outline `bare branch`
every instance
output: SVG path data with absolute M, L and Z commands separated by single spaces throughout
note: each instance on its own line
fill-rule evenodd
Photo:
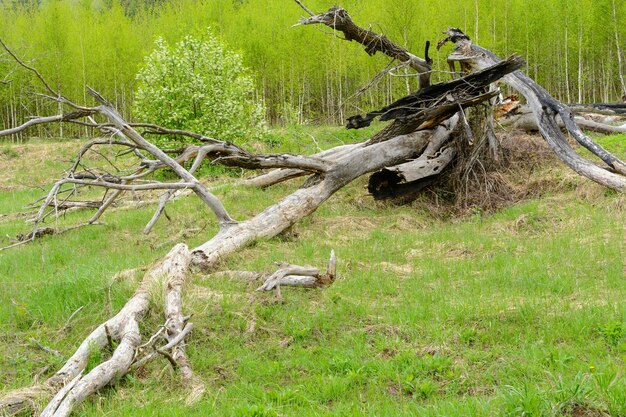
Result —
M 610 188 L 621 191 L 626 191 L 626 164 L 586 136 L 576 123 L 571 112 L 566 106 L 555 99 L 544 89 L 524 73 L 518 70 L 503 77 L 503 81 L 524 95 L 532 109 L 543 137 L 560 159 L 576 172 Z M 484 68 L 503 61 L 490 51 L 473 44 L 468 36 L 458 29 L 450 27 L 447 32 L 448 36 L 440 42 L 440 46 L 451 40 L 456 44 L 451 60 L 459 60 L 468 68 Z M 565 127 L 579 143 L 601 159 L 616 172 L 599 167 L 584 158 L 571 147 L 559 128 L 557 121 L 557 115 L 561 118 Z
M 96 110 L 86 109 L 78 110 L 68 113 L 58 115 L 41 117 L 36 117 L 31 119 L 19 126 L 3 130 L 0 131 L 0 136 L 6 136 L 18 133 L 27 129 L 30 127 L 41 124 L 46 124 L 62 122 L 66 122 L 91 115 L 96 113 Z
M 61 95 L 49 85 L 45 79 L 37 69 L 24 63 L 4 42 L 0 37 L 0 44 L 19 65 L 32 72 L 36 75 L 45 87 L 53 96 L 60 97 Z
M 311 16 L 315 15 L 314 14 L 314 13 L 307 8 L 301 1 L 297 0 L 294 1 L 307 13 Z
M 420 89 L 430 85 L 430 73 L 432 69 L 431 60 L 422 59 L 396 44 L 383 35 L 361 28 L 354 23 L 346 10 L 337 6 L 333 6 L 327 12 L 315 15 L 310 12 L 311 16 L 307 18 L 300 19 L 299 25 L 322 24 L 343 33 L 344 39 L 350 41 L 354 40 L 365 46 L 365 50 L 369 55 L 373 55 L 377 52 L 381 52 L 390 57 L 398 60 L 402 62 L 406 62 L 419 73 L 419 77 Z
M 232 219 L 219 199 L 211 193 L 192 175 L 173 159 L 157 147 L 144 139 L 139 133 L 126 123 L 116 110 L 99 94 L 89 88 L 88 92 L 101 103 L 100 112 L 109 118 L 109 119 L 122 134 L 153 155 L 174 171 L 181 179 L 192 185 L 192 189 L 215 214 L 221 227 L 226 227 L 237 222 Z

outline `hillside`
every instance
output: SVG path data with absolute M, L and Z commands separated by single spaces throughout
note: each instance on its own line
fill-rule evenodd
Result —
M 506 173 L 506 180 L 524 196 L 493 211 L 457 209 L 429 198 L 400 207 L 377 203 L 366 195 L 364 178 L 345 188 L 313 214 L 281 236 L 254 245 L 225 260 L 222 269 L 270 271 L 272 260 L 323 266 L 331 249 L 337 251 L 339 279 L 328 288 L 311 290 L 283 289 L 282 303 L 269 294 L 253 292 L 257 285 L 195 274 L 186 291 L 185 309 L 193 314 L 195 329 L 188 346 L 190 361 L 208 389 L 200 401 L 186 407 L 187 394 L 166 360 L 161 358 L 80 406 L 77 415 L 218 415 L 222 416 L 385 415 L 540 415 L 626 415 L 626 380 L 623 373 L 626 350 L 625 267 L 626 198 L 578 176 L 562 165 L 539 162 Z M 2 391 L 31 384 L 52 374 L 64 361 L 37 345 L 54 349 L 67 358 L 90 330 L 120 308 L 134 290 L 139 272 L 117 274 L 125 269 L 144 268 L 180 241 L 196 246 L 217 230 L 214 219 L 195 198 L 182 198 L 167 208 L 172 221 L 162 220 L 150 236 L 140 233 L 154 210 L 154 204 L 133 208 L 132 199 L 104 216 L 104 224 L 44 238 L 26 246 L 0 252 L 0 362 Z M 1 247 L 28 228 L 17 213 L 41 196 L 51 179 L 58 177 L 82 141 L 68 140 L 59 142 L 33 141 L 20 145 L 0 144 L 0 225 Z M 273 150 L 307 152 L 359 139 L 341 129 L 301 127 L 274 132 Z M 215 191 L 237 219 L 247 218 L 299 185 L 295 182 L 262 190 L 226 185 Z M 626 157 L 625 136 L 605 137 L 597 140 L 618 156 Z M 211 185 L 232 183 L 237 177 L 232 173 L 203 179 Z M 73 212 L 57 220 L 63 226 L 84 217 L 87 213 Z M 163 323 L 163 317 L 151 316 L 146 324 L 155 327 Z M 257 143 L 258 150 L 269 150 L 269 144 Z

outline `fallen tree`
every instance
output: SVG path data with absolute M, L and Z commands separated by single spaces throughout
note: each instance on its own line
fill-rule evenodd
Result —
M 24 411 L 39 401 L 47 401 L 42 416 L 67 416 L 82 401 L 108 384 L 159 356 L 167 359 L 191 388 L 190 401 L 197 399 L 204 389 L 185 354 L 184 344 L 193 326 L 183 314 L 182 287 L 191 270 L 209 273 L 217 270 L 220 260 L 258 239 L 276 236 L 313 212 L 336 192 L 363 175 L 371 174 L 370 189 L 385 195 L 402 195 L 407 188 L 412 194 L 427 181 L 432 182 L 462 154 L 469 155 L 463 166 L 469 170 L 489 147 L 489 130 L 471 128 L 475 118 L 481 120 L 479 106 L 488 106 L 498 92 L 489 86 L 501 78 L 526 96 L 542 133 L 556 154 L 578 173 L 610 188 L 626 192 L 625 164 L 582 134 L 566 108 L 520 71 L 523 61 L 515 56 L 503 60 L 475 45 L 459 29 L 449 29 L 447 39 L 457 44 L 449 62 L 461 62 L 462 74 L 450 82 L 430 85 L 430 57 L 419 58 L 382 36 L 357 27 L 344 9 L 335 7 L 317 16 L 303 6 L 309 15 L 300 24 L 323 24 L 345 34 L 345 39 L 364 44 L 368 53 L 380 52 L 410 64 L 419 74 L 421 90 L 368 115 L 350 118 L 349 127 L 360 128 L 376 117 L 394 121 L 367 141 L 340 147 L 309 156 L 287 154 L 273 155 L 252 154 L 235 145 L 191 132 L 169 129 L 151 124 L 129 123 L 97 92 L 89 90 L 97 105 L 89 107 L 76 104 L 55 91 L 35 69 L 25 64 L 3 44 L 20 65 L 38 76 L 48 91 L 47 97 L 72 110 L 64 114 L 34 118 L 18 127 L 0 131 L 0 135 L 8 135 L 40 123 L 66 122 L 86 125 L 107 135 L 108 139 L 95 139 L 85 144 L 65 176 L 53 185 L 33 219 L 32 242 L 46 219 L 65 209 L 80 187 L 97 187 L 104 190 L 96 212 L 84 225 L 94 224 L 123 193 L 161 189 L 164 193 L 155 214 L 146 227 L 148 231 L 154 226 L 167 202 L 179 190 L 191 190 L 215 217 L 220 230 L 211 239 L 195 248 L 182 244 L 175 245 L 165 258 L 157 261 L 144 276 L 135 293 L 118 313 L 95 328 L 61 369 L 39 385 L 5 393 L 0 402 L 0 412 L 10 414 Z M 204 160 L 251 169 L 274 168 L 269 172 L 247 183 L 264 186 L 300 176 L 309 177 L 300 188 L 251 218 L 239 222 L 231 217 L 223 204 L 194 174 Z M 279 290 L 284 285 L 315 287 L 331 284 L 336 274 L 336 261 L 333 254 L 325 275 L 316 268 L 284 264 L 260 286 L 259 290 Z M 154 288 L 165 288 L 163 305 L 164 325 L 152 334 L 142 334 L 139 325 L 152 305 Z M 194 138 L 205 143 L 176 150 L 161 150 L 145 138 L 153 134 L 168 134 Z M 584 159 L 571 148 L 555 121 L 557 114 L 579 142 L 606 163 L 607 167 L 600 167 Z M 115 161 L 105 159 L 101 166 L 90 166 L 83 156 L 100 146 L 115 147 L 128 166 L 118 170 Z M 90 349 L 104 350 L 108 347 L 113 351 L 99 364 L 85 374 Z M 151 175 L 161 169 L 170 169 L 179 178 L 174 182 L 157 181 Z M 105 117 L 107 122 L 96 122 L 95 116 Z M 475 107 L 479 116 L 470 117 Z M 192 162 L 189 170 L 183 165 Z
M 585 107 L 578 107 L 578 105 L 567 105 L 573 114 L 573 119 L 578 126 L 583 129 L 604 134 L 613 134 L 626 133 L 626 119 L 622 120 L 621 114 L 611 112 L 607 113 L 602 111 L 603 105 L 585 105 Z M 496 112 L 498 116 L 498 121 L 502 126 L 515 128 L 530 131 L 539 131 L 539 126 L 537 120 L 530 106 L 522 103 L 516 98 L 508 98 L 499 108 Z M 560 115 L 556 117 L 556 121 L 561 130 L 568 130 Z M 622 124 L 614 124 L 616 122 Z

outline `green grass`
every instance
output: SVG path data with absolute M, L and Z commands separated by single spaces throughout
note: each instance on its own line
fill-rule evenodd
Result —
M 271 295 L 254 292 L 255 285 L 196 275 L 187 288 L 185 307 L 196 327 L 187 349 L 194 368 L 208 387 L 202 400 L 189 407 L 184 402 L 186 392 L 166 361 L 156 360 L 145 372 L 129 376 L 78 408 L 76 415 L 249 416 L 494 416 L 626 415 L 626 317 L 624 196 L 606 190 L 561 168 L 549 173 L 560 178 L 542 198 L 518 203 L 495 213 L 443 220 L 419 205 L 397 207 L 376 203 L 366 195 L 364 178 L 340 192 L 316 212 L 283 235 L 254 244 L 224 261 L 223 269 L 271 271 L 273 260 L 324 266 L 331 248 L 337 251 L 339 279 L 330 287 L 318 290 L 283 289 L 284 303 L 276 303 Z M 134 290 L 133 280 L 110 281 L 116 271 L 150 264 L 181 239 L 193 246 L 208 239 L 216 229 L 215 221 L 195 198 L 176 200 L 167 210 L 174 221 L 161 220 L 150 237 L 140 234 L 154 207 L 112 211 L 103 219 L 107 224 L 43 239 L 30 245 L 0 253 L 0 383 L 7 389 L 22 386 L 53 373 L 62 361 L 32 346 L 31 337 L 69 356 L 88 332 L 121 306 Z M 297 187 L 297 182 L 265 190 L 225 187 L 216 192 L 237 219 L 247 218 Z M 310 132 L 322 148 L 353 140 L 340 129 L 300 128 L 277 132 L 273 151 L 315 151 L 315 143 L 306 139 Z M 37 191 L 19 188 L 0 192 L 0 213 L 17 212 Z M 0 237 L 26 231 L 25 224 L 0 218 Z M 603 145 L 625 157 L 624 136 L 602 138 Z M 164 320 L 154 312 L 143 327 L 146 335 Z M 58 333 L 72 312 L 84 304 L 68 332 Z M 20 155 L 2 163 L 11 164 L 28 157 L 31 145 L 24 145 Z M 60 222 L 73 223 L 89 213 L 71 213 Z M 255 333 L 246 333 L 252 319 L 256 321 Z M 52 165 L 42 176 L 55 177 Z

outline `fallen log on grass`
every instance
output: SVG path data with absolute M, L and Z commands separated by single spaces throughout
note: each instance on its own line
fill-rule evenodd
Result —
M 529 131 L 539 131 L 539 125 L 535 116 L 530 106 L 521 104 L 516 107 L 500 113 L 498 119 L 498 123 L 503 126 Z M 626 133 L 626 123 L 622 125 L 613 125 L 593 120 L 587 113 L 584 117 L 578 113 L 572 117 L 574 122 L 582 129 L 604 134 L 615 134 Z M 556 122 L 561 130 L 567 131 L 567 127 L 560 115 L 556 116 Z
M 96 92 L 88 90 L 98 104 L 94 108 L 77 105 L 53 90 L 40 74 L 17 59 L 24 67 L 37 73 L 53 99 L 74 110 L 71 116 L 61 115 L 37 122 L 75 121 L 98 113 L 107 118 L 107 124 L 80 121 L 120 138 L 114 145 L 126 149 L 121 153 L 136 158 L 138 164 L 133 172 L 110 177 L 99 171 L 91 178 L 76 179 L 76 168 L 52 186 L 35 218 L 34 234 L 50 213 L 48 208 L 65 189 L 65 184 L 98 187 L 109 193 L 103 196 L 103 204 L 89 222 L 95 221 L 120 194 L 127 191 L 160 190 L 191 190 L 212 214 L 219 229 L 216 235 L 193 250 L 179 243 L 146 273 L 135 293 L 118 313 L 94 329 L 60 370 L 42 384 L 6 393 L 0 401 L 0 413 L 22 412 L 36 401 L 47 401 L 44 416 L 68 416 L 79 403 L 125 374 L 159 356 L 166 358 L 179 372 L 185 384 L 193 387 L 191 397 L 196 398 L 203 389 L 201 381 L 195 377 L 183 345 L 191 330 L 191 323 L 183 316 L 181 299 L 184 283 L 191 275 L 191 271 L 214 272 L 225 257 L 260 239 L 278 235 L 312 213 L 335 193 L 361 176 L 381 172 L 396 176 L 407 185 L 434 177 L 461 154 L 468 155 L 467 170 L 479 160 L 488 145 L 488 134 L 476 135 L 470 127 L 474 117 L 467 117 L 466 110 L 488 103 L 496 93 L 487 86 L 501 77 L 527 97 L 542 133 L 557 155 L 577 172 L 611 188 L 626 192 L 623 163 L 581 133 L 565 107 L 551 97 L 533 81 L 517 70 L 521 64 L 519 57 L 501 61 L 491 53 L 476 46 L 458 29 L 450 30 L 448 39 L 457 44 L 449 62 L 461 61 L 465 76 L 453 82 L 432 87 L 438 94 L 428 96 L 415 94 L 405 100 L 411 106 L 403 111 L 396 105 L 381 114 L 393 112 L 394 122 L 365 142 L 311 157 L 292 155 L 255 155 L 214 139 L 205 148 L 185 149 L 173 157 L 152 144 L 118 113 L 115 108 Z M 232 218 L 220 200 L 195 177 L 195 171 L 182 166 L 182 159 L 198 161 L 225 153 L 231 156 L 229 163 L 245 167 L 275 167 L 280 169 L 271 181 L 302 173 L 309 177 L 301 187 L 251 218 L 239 221 Z M 417 65 L 421 63 L 388 39 L 359 29 L 342 9 L 336 8 L 316 16 L 303 6 L 309 15 L 302 24 L 322 23 L 349 34 L 349 38 L 366 44 L 368 52 L 380 51 L 396 58 L 416 63 L 423 88 L 429 84 L 429 72 Z M 316 268 L 282 265 L 259 289 L 267 290 L 289 284 L 305 286 L 322 284 L 335 277 L 335 267 L 332 261 L 325 278 Z M 153 304 L 152 294 L 165 287 L 165 300 L 162 307 L 165 324 L 144 342 L 140 324 Z M 556 123 L 556 114 L 561 116 L 566 128 L 586 147 L 601 158 L 613 171 L 598 167 L 578 155 L 567 143 Z M 145 181 L 147 175 L 167 166 L 178 176 L 177 182 Z M 113 352 L 87 373 L 90 349 L 104 351 L 108 348 Z M 158 337 L 164 333 L 167 343 L 157 348 Z M 169 129 L 151 126 L 154 131 L 164 132 Z M 177 132 L 182 135 L 197 136 L 194 132 Z M 0 132 L 0 136 L 16 131 L 10 129 Z M 445 147 L 454 140 L 454 147 Z M 29 127 L 21 125 L 19 131 Z M 218 156 L 215 161 L 225 160 Z

